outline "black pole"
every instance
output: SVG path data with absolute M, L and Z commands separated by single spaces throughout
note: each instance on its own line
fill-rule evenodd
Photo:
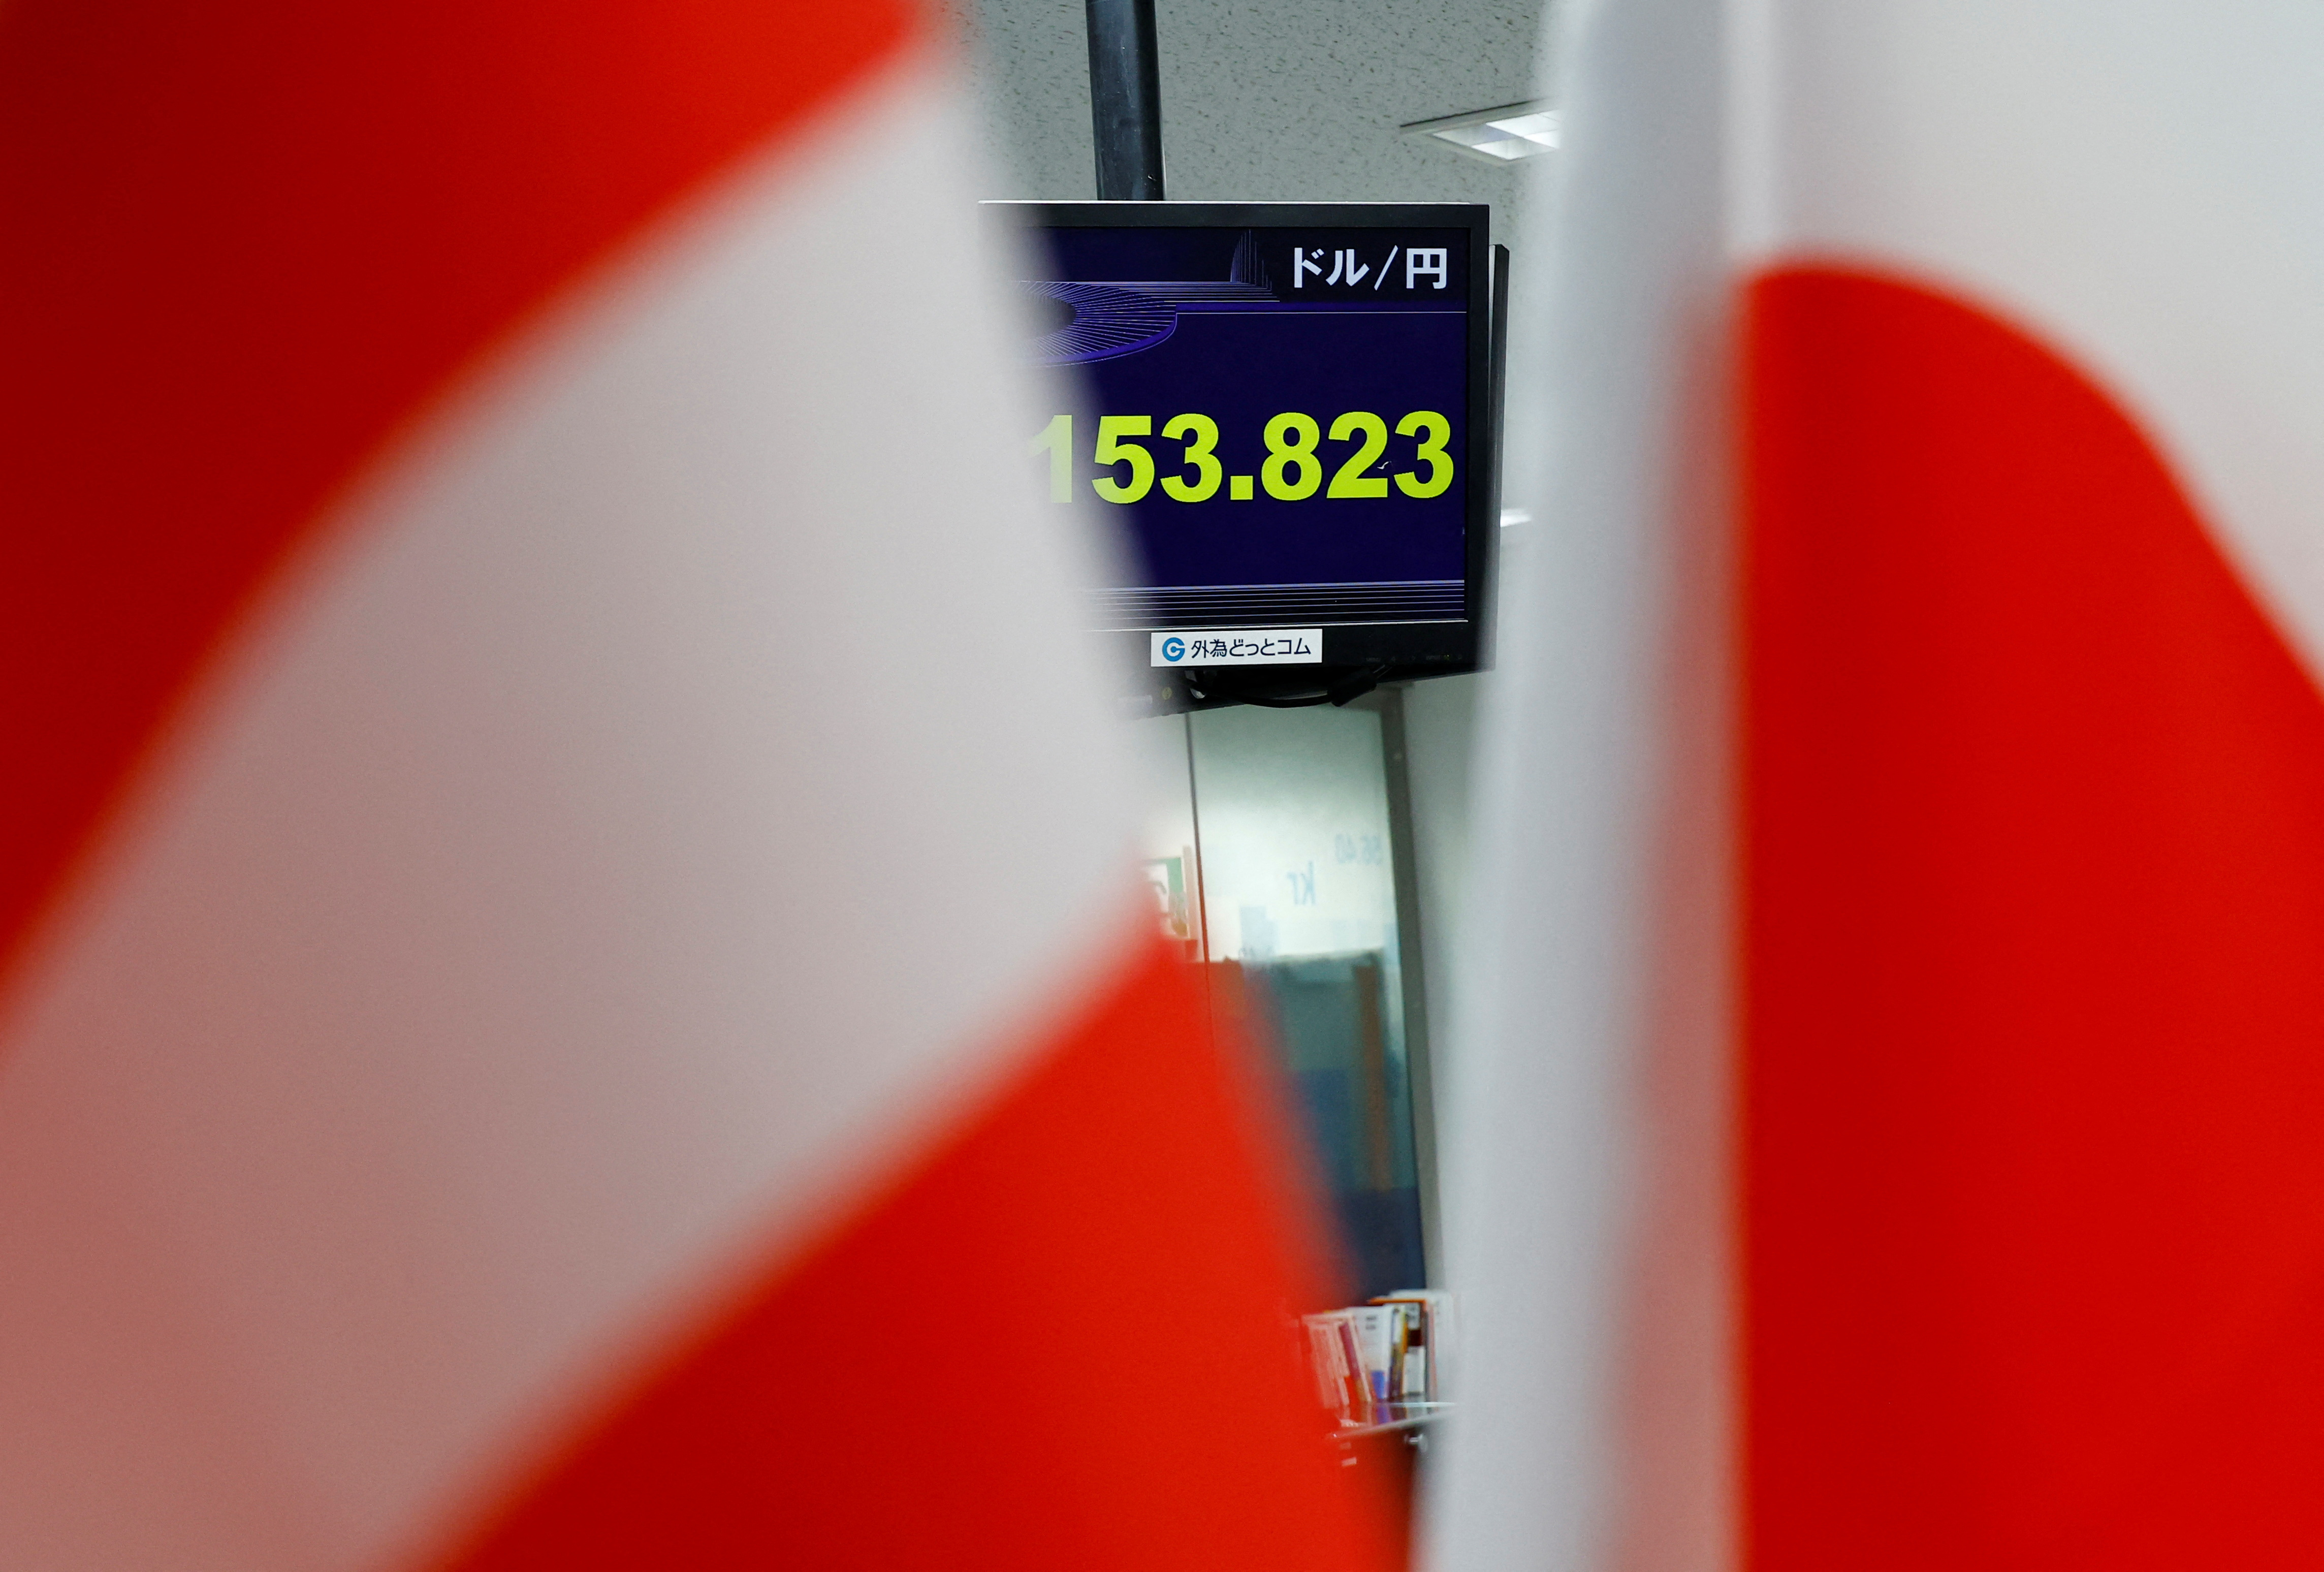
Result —
M 1491 470 L 1489 475 L 1484 603 L 1479 613 L 1478 670 L 1492 670 L 1496 661 L 1497 617 L 1507 381 L 1507 340 L 1511 252 L 1506 244 L 1492 245 L 1491 304 L 1489 370 Z
M 1164 194 L 1154 0 L 1086 0 L 1097 194 L 1103 200 L 1161 200 Z

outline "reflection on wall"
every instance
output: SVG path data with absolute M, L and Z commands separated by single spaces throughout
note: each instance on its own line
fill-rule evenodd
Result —
M 1191 887 L 1192 849 L 1190 846 L 1176 855 L 1147 858 L 1140 865 L 1157 929 L 1166 939 L 1186 946 L 1186 958 L 1199 960 L 1202 957 L 1192 948 L 1196 937 L 1194 892 Z
M 1204 712 L 1191 717 L 1202 874 L 1212 925 L 1210 958 L 1255 962 L 1370 950 L 1394 953 L 1395 909 L 1379 716 L 1368 711 L 1324 707 L 1291 710 L 1239 707 Z
M 1387 800 L 1379 716 L 1365 710 L 1321 707 L 1284 711 L 1235 707 L 1190 717 L 1195 829 L 1211 959 L 1255 1022 L 1277 1046 L 1340 1220 L 1355 1291 L 1361 1298 L 1423 1285 L 1424 1271 Z
M 1390 1055 L 1388 1022 L 1395 1013 L 1379 951 L 1268 963 L 1243 968 L 1253 1011 L 1268 1026 L 1286 1063 L 1340 1220 L 1356 1297 L 1366 1298 L 1424 1284 L 1419 1197 L 1414 1163 L 1409 1084 L 1400 1056 Z
M 1177 946 L 1189 962 L 1205 959 L 1199 867 L 1196 856 L 1187 735 L 1183 717 L 1137 722 L 1128 726 L 1145 800 L 1139 804 L 1139 858 L 1157 933 Z

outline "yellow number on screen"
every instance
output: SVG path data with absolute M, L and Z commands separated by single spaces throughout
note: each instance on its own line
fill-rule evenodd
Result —
M 1305 414 L 1287 411 L 1271 419 L 1264 430 L 1268 456 L 1261 467 L 1261 482 L 1268 494 L 1276 500 L 1295 501 L 1310 497 L 1321 485 L 1323 468 L 1314 450 L 1322 435 L 1317 421 Z M 1286 469 L 1298 471 L 1297 480 L 1286 479 Z M 1286 435 L 1296 435 L 1296 444 L 1286 445 Z
M 1120 436 L 1150 436 L 1153 424 L 1149 416 L 1101 416 L 1094 457 L 1095 464 L 1105 467 L 1129 463 L 1130 478 L 1125 485 L 1108 475 L 1092 482 L 1096 494 L 1107 502 L 1124 504 L 1136 503 L 1146 495 L 1153 485 L 1156 471 L 1151 453 L 1141 445 L 1117 441 Z
M 1028 452 L 1038 452 L 1046 449 L 1049 455 L 1050 495 L 1053 503 L 1065 503 L 1071 500 L 1073 418 L 1069 413 L 1054 416 L 1043 431 L 1028 443 Z
M 1416 448 L 1416 458 L 1428 462 L 1431 472 L 1426 481 L 1418 479 L 1415 472 L 1399 472 L 1394 476 L 1397 487 L 1406 495 L 1422 499 L 1439 495 L 1448 488 L 1454 476 L 1454 463 L 1443 448 L 1451 435 L 1451 424 L 1443 414 L 1431 411 L 1416 411 L 1404 415 L 1396 427 L 1397 434 L 1410 436 L 1425 430 L 1428 433 Z
M 1174 416 L 1162 429 L 1165 439 L 1192 438 L 1185 447 L 1183 465 L 1197 471 L 1199 478 L 1191 484 L 1175 475 L 1162 477 L 1161 487 L 1169 497 L 1181 503 L 1198 503 L 1208 499 L 1218 491 L 1222 476 L 1222 465 L 1213 454 L 1219 433 L 1216 422 L 1205 415 L 1188 413 Z
M 1378 415 L 1361 411 L 1350 411 L 1338 416 L 1330 430 L 1330 439 L 1342 442 L 1360 430 L 1364 439 L 1357 452 L 1336 471 L 1326 495 L 1330 498 L 1369 498 L 1386 497 L 1388 485 L 1385 477 L 1367 477 L 1365 473 L 1379 459 L 1386 448 L 1388 432 L 1385 421 Z

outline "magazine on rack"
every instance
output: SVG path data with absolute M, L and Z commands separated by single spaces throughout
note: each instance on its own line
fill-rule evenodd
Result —
M 1413 1407 L 1441 1402 L 1451 1334 L 1450 1296 L 1441 1291 L 1406 1290 L 1379 1298 L 1367 1304 L 1303 1317 L 1317 1392 L 1323 1407 L 1343 1426 L 1372 1423 L 1393 1415 L 1410 1416 L 1388 1405 Z

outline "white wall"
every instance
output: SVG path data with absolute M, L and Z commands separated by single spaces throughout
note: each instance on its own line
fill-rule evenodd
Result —
M 1481 688 L 1493 680 L 1489 674 L 1427 680 L 1412 684 L 1404 693 L 1407 776 L 1410 794 L 1430 1057 L 1435 1098 L 1441 1106 L 1449 1077 L 1457 1075 L 1456 994 L 1461 923 L 1467 899 L 1472 855 L 1471 835 L 1471 769 Z
M 1325 707 L 1290 710 L 1235 707 L 1193 716 L 1202 855 L 1213 958 L 1260 961 L 1379 949 L 1395 955 L 1395 907 L 1379 717 L 1370 712 Z

